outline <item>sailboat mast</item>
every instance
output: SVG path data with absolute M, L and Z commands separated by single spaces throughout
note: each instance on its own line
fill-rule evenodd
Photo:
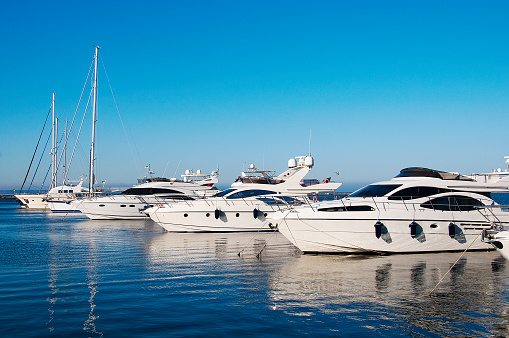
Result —
M 55 105 L 55 93 L 52 93 L 52 148 L 51 152 L 52 160 L 52 178 L 51 185 L 50 189 L 56 187 L 57 185 L 57 175 L 56 177 L 57 169 L 57 133 L 56 128 Z
M 97 111 L 97 95 L 98 83 L 97 85 L 98 77 L 98 51 L 100 47 L 96 45 L 95 50 L 95 68 L 94 72 L 93 95 L 93 105 L 92 137 L 90 155 L 90 161 L 89 184 L 89 196 L 92 196 L 95 178 L 94 172 L 95 150 L 95 127 Z
M 68 121 L 66 121 L 65 125 L 65 129 L 64 133 L 66 141 L 64 143 L 64 150 L 63 148 L 64 155 L 63 153 L 64 159 L 63 163 L 64 162 L 62 167 L 64 168 L 63 171 L 63 177 L 62 184 L 65 185 L 67 171 L 66 162 L 66 157 L 67 141 L 67 137 Z

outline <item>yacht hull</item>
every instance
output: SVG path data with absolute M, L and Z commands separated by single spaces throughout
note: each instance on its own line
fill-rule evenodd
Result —
M 71 207 L 79 211 L 84 215 L 93 220 L 122 219 L 146 219 L 147 215 L 140 211 L 145 209 L 150 201 L 140 200 L 140 198 L 125 196 L 112 196 L 110 197 L 104 197 L 79 200 L 71 202 Z
M 357 212 L 349 217 L 331 217 L 318 212 L 302 212 L 298 214 L 290 212 L 280 214 L 278 220 L 274 220 L 280 232 L 302 251 L 306 253 L 406 253 L 459 251 L 467 249 L 472 250 L 483 250 L 492 249 L 490 245 L 481 241 L 481 231 L 491 228 L 491 223 L 477 211 L 465 212 L 461 215 L 453 215 L 445 212 L 422 214 L 411 219 L 402 215 L 392 214 L 390 218 L 382 214 L 378 217 L 369 214 L 374 212 Z M 375 226 L 379 222 L 383 223 L 377 238 L 377 230 Z M 509 226 L 509 220 L 506 216 L 502 223 Z M 412 226 L 415 230 L 412 236 Z
M 81 213 L 81 211 L 77 209 L 76 209 L 75 205 L 71 204 L 72 199 L 68 199 L 66 200 L 52 200 L 48 201 L 48 205 L 50 210 L 54 213 Z
M 489 244 L 490 242 L 502 256 L 507 260 L 509 260 L 509 230 L 504 230 L 506 231 L 501 231 L 497 233 L 494 237 L 494 239 L 488 241 Z
M 43 209 L 45 210 L 50 209 L 49 208 L 48 204 L 46 200 L 47 196 L 46 194 L 21 194 L 17 195 L 14 195 L 15 197 L 21 204 L 24 208 L 33 209 Z
M 271 206 L 257 200 L 247 200 L 227 201 L 214 201 L 200 200 L 183 203 L 182 202 L 162 205 L 158 205 L 146 211 L 150 218 L 168 231 L 173 232 L 242 232 L 265 231 L 275 231 L 267 217 L 272 213 L 278 210 L 276 206 Z

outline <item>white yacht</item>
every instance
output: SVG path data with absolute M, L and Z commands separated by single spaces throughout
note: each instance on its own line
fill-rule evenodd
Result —
M 244 172 L 240 178 L 247 178 L 234 183 L 232 188 L 225 190 L 210 198 L 172 203 L 159 203 L 145 210 L 152 220 L 159 224 L 168 231 L 175 232 L 228 232 L 251 231 L 267 231 L 272 230 L 266 221 L 268 214 L 276 211 L 289 204 L 300 204 L 308 193 L 323 191 L 335 191 L 342 183 L 329 183 L 310 185 L 303 185 L 301 182 L 314 165 L 313 157 L 309 156 L 301 156 L 289 161 L 289 169 L 276 177 L 269 176 L 267 171 L 262 171 L 260 180 L 246 179 L 252 174 L 261 173 L 252 166 L 248 172 Z M 301 195 L 303 199 L 291 197 L 295 195 Z
M 491 197 L 491 192 L 509 192 L 508 176 L 490 179 L 490 183 L 479 182 L 470 177 L 423 168 L 408 168 L 402 170 L 394 179 L 369 185 L 340 200 L 320 202 L 314 204 L 297 207 L 274 214 L 269 221 L 284 235 L 303 252 L 318 253 L 397 253 L 428 252 L 489 249 L 490 245 L 481 241 L 480 235 L 483 230 L 491 228 L 494 222 L 501 225 L 509 225 L 509 213 L 507 209 L 491 207 L 497 204 Z
M 113 195 L 80 199 L 71 202 L 70 206 L 72 210 L 78 210 L 91 219 L 142 219 L 147 217 L 143 210 L 150 206 L 158 203 L 193 200 L 206 195 L 208 190 L 218 192 L 214 185 L 217 181 L 218 172 L 214 172 L 211 176 L 202 175 L 200 171 L 194 173 L 187 171 L 183 176 L 184 180 L 169 179 L 161 178 L 146 178 L 142 181 L 146 182 L 128 189 L 117 195 Z M 191 180 L 190 178 L 202 177 L 202 180 Z
M 82 187 L 83 180 L 81 180 L 77 185 L 65 184 L 50 189 L 47 193 L 39 194 L 17 194 L 15 196 L 24 208 L 37 209 L 52 209 L 57 207 L 52 205 L 57 205 L 65 204 L 71 200 L 83 196 L 88 193 L 88 189 Z

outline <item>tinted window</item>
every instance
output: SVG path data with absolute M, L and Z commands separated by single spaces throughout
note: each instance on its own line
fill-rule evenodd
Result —
M 357 206 L 345 206 L 335 207 L 319 208 L 318 211 L 333 212 L 355 211 L 374 211 L 374 208 L 370 206 L 359 205 Z
M 418 198 L 425 197 L 442 193 L 451 192 L 451 190 L 442 188 L 421 186 L 423 187 L 410 187 L 396 192 L 387 198 L 393 200 L 405 200 Z
M 160 188 L 152 188 L 153 194 L 184 194 L 183 192 L 170 189 Z
M 149 194 L 149 188 L 132 188 L 128 189 L 121 193 L 124 195 L 145 195 Z
M 467 211 L 474 210 L 476 206 L 481 206 L 485 204 L 476 199 L 470 197 L 462 196 L 445 196 L 433 199 L 427 202 L 421 204 L 421 207 L 435 210 L 452 211 Z
M 124 195 L 145 195 L 164 194 L 183 194 L 182 192 L 170 189 L 160 188 L 131 188 L 121 193 Z
M 273 191 L 261 190 L 244 190 L 233 194 L 227 197 L 227 199 L 231 199 L 244 198 L 257 196 L 271 194 L 275 194 L 277 193 Z
M 375 197 L 384 196 L 395 189 L 401 186 L 402 185 L 369 185 L 349 195 L 351 197 Z

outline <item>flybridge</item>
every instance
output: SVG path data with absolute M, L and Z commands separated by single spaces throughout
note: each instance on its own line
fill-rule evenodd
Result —
M 445 180 L 455 180 L 470 181 L 474 181 L 473 179 L 466 176 L 461 175 L 458 173 L 445 172 L 426 168 L 420 167 L 411 167 L 400 170 L 400 174 L 395 177 L 426 177 L 437 178 Z

